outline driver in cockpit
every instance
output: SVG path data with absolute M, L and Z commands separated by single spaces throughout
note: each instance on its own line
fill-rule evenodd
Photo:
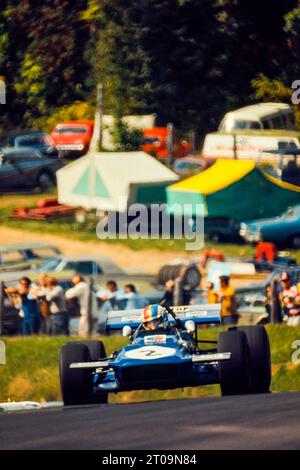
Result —
M 147 331 L 154 331 L 163 326 L 164 316 L 165 311 L 164 307 L 154 304 L 148 306 L 143 309 L 142 320 L 142 324 L 143 328 Z

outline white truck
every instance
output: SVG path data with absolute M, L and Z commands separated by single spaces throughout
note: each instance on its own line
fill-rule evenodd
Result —
M 207 134 L 204 141 L 202 152 L 202 156 L 208 163 L 214 161 L 219 158 L 223 158 L 247 160 L 253 160 L 259 162 L 278 166 L 281 161 L 281 152 L 286 155 L 288 150 L 294 151 L 300 147 L 300 133 L 295 131 L 279 130 L 241 130 L 229 133 L 217 132 Z M 285 158 L 286 164 L 290 158 Z M 277 155 L 274 151 L 278 151 Z M 291 155 L 290 159 L 294 159 Z

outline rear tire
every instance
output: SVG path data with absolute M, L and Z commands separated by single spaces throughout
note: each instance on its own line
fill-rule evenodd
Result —
M 77 344 L 82 344 L 86 346 L 88 348 L 89 352 L 89 360 L 93 362 L 107 357 L 106 354 L 105 347 L 102 341 L 91 340 L 87 340 L 85 341 L 81 341 Z M 108 393 L 102 392 L 104 393 L 100 393 L 94 394 L 91 397 L 90 403 L 97 404 L 107 404 L 108 402 Z
M 164 265 L 159 271 L 157 280 L 159 285 L 163 285 L 170 279 L 174 280 L 178 277 L 181 277 L 184 285 L 190 289 L 196 289 L 201 281 L 201 274 L 197 266 L 191 265 L 175 264 L 177 265 Z
M 217 233 L 211 233 L 209 236 L 209 240 L 216 244 L 218 244 L 222 241 L 221 236 L 220 234 L 216 232 Z
M 249 351 L 250 381 L 250 385 L 251 393 L 268 393 L 269 391 L 271 380 L 271 360 L 269 339 L 265 328 L 261 324 L 256 326 L 252 326 L 238 327 L 238 331 L 242 331 L 246 334 Z
M 222 396 L 233 395 L 246 394 L 250 392 L 250 380 L 249 365 L 248 348 L 246 334 L 241 331 L 228 331 L 220 333 L 218 341 L 218 353 L 231 352 L 231 359 L 220 363 L 219 376 Z
M 201 274 L 199 270 L 196 266 L 187 266 L 183 271 L 182 276 L 183 280 L 183 284 L 188 286 L 191 289 L 195 289 L 200 285 L 201 281 Z
M 50 190 L 54 185 L 55 183 L 55 179 L 53 175 L 49 172 L 45 171 L 43 171 L 38 175 L 37 180 L 37 185 L 39 188 L 41 192 L 46 192 Z
M 89 372 L 83 369 L 70 369 L 70 364 L 76 362 L 88 362 L 90 359 L 88 347 L 83 344 L 72 342 L 65 345 L 61 348 L 59 366 L 60 376 L 61 392 L 63 400 L 65 406 L 78 405 L 82 405 L 91 403 L 92 391 L 91 377 Z

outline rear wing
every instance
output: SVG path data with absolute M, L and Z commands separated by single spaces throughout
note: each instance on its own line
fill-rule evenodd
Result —
M 184 323 L 189 320 L 193 320 L 197 326 L 197 324 L 204 324 L 221 323 L 220 313 L 221 309 L 221 304 L 205 304 L 201 305 L 179 306 L 173 307 L 174 314 Z M 114 311 L 108 312 L 106 323 L 106 330 L 117 330 L 121 329 L 125 326 L 129 326 L 134 329 L 140 325 L 142 321 L 142 313 L 143 309 L 138 309 L 134 310 Z M 168 315 L 168 320 L 171 324 L 176 322 L 169 313 Z

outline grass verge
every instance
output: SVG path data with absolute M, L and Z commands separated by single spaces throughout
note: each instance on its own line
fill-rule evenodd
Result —
M 96 218 L 84 224 L 80 224 L 75 221 L 74 217 L 62 218 L 46 221 L 37 221 L 15 220 L 11 219 L 9 215 L 12 210 L 18 207 L 32 207 L 36 205 L 39 199 L 46 197 L 53 197 L 57 194 L 54 192 L 50 194 L 37 194 L 29 195 L 25 194 L 11 195 L 4 195 L 0 196 L 0 224 L 11 228 L 25 230 L 29 231 L 37 235 L 41 233 L 45 233 L 55 235 L 62 235 L 67 238 L 82 241 L 97 241 L 96 232 L 96 228 L 97 222 Z M 187 239 L 173 240 L 154 239 L 120 240 L 107 239 L 105 242 L 111 244 L 122 244 L 134 250 L 155 249 L 182 252 L 186 250 Z M 254 246 L 243 244 L 216 244 L 207 240 L 205 248 L 214 248 L 222 251 L 225 256 L 237 256 L 251 259 L 254 255 Z M 290 253 L 300 264 L 300 250 L 291 250 Z
M 42 402 L 60 400 L 58 372 L 58 357 L 60 348 L 65 342 L 75 339 L 41 337 L 29 338 L 4 338 L 7 349 L 7 364 L 0 367 L 1 380 L 0 385 L 0 402 L 6 401 L 31 400 Z M 300 340 L 300 327 L 294 328 L 283 325 L 269 325 L 268 330 L 271 344 L 272 364 L 272 370 L 273 374 L 271 388 L 272 392 L 300 391 L 300 365 L 292 364 L 293 344 L 296 340 Z M 149 391 L 138 391 L 115 394 L 110 395 L 110 402 L 126 403 L 183 398 L 191 398 L 220 395 L 219 386 L 206 386 L 190 388 L 162 391 L 153 390 Z M 119 336 L 115 336 L 107 338 L 103 338 L 108 354 L 126 344 L 127 340 Z M 216 338 L 218 331 L 214 329 L 203 330 L 202 336 L 207 339 Z

